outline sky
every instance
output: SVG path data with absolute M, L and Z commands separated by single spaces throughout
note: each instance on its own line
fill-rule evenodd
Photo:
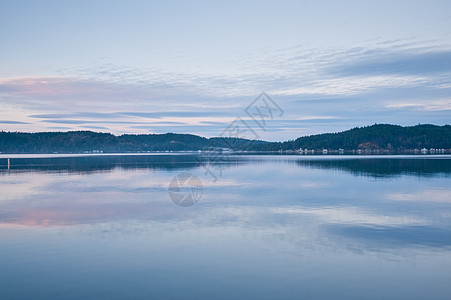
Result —
M 408 126 L 426 123 L 442 125 L 451 123 L 451 1 L 141 1 L 0 1 L 0 130 L 29 132 L 87 130 L 117 134 L 176 133 L 191 133 L 207 137 L 218 136 L 239 117 L 256 133 L 257 138 L 271 141 L 292 139 L 305 135 L 346 130 L 358 126 L 386 123 Z M 282 110 L 267 120 L 264 128 L 258 127 L 246 113 L 246 109 L 263 92 Z

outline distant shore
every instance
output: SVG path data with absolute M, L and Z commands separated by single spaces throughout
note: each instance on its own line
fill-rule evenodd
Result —
M 403 126 L 387 124 L 376 124 L 371 126 L 359 127 L 341 132 L 320 134 L 300 137 L 294 140 L 278 142 L 270 142 L 246 138 L 245 134 L 239 130 L 224 133 L 220 136 L 208 138 L 191 134 L 178 134 L 174 133 L 156 134 L 125 134 L 118 136 L 108 133 L 103 133 L 88 131 L 51 132 L 26 133 L 0 131 L 0 153 L 19 154 L 24 153 L 56 154 L 60 153 L 67 154 L 136 153 L 200 152 L 269 153 L 320 154 L 451 154 L 451 125 L 442 126 L 427 124 L 411 126 Z

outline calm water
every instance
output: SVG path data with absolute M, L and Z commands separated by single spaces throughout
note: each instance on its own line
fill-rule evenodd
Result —
M 122 156 L 30 158 L 13 157 L 8 171 L 5 156 L 0 158 L 0 299 L 88 298 L 95 299 L 153 298 L 188 299 L 267 299 L 451 299 L 451 156 L 384 157 L 282 156 L 237 156 L 213 169 L 218 178 L 214 181 L 205 163 L 194 155 L 149 155 L 145 156 Z M 179 207 L 172 202 L 168 193 L 168 186 L 172 179 L 181 172 L 194 174 L 201 180 L 203 187 L 200 201 L 192 207 Z

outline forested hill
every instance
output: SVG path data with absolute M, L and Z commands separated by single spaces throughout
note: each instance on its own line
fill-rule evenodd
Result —
M 271 151 L 305 149 L 334 149 L 355 150 L 359 149 L 378 150 L 392 150 L 397 151 L 409 149 L 435 148 L 440 149 L 451 149 L 451 126 L 421 125 L 406 127 L 396 125 L 379 124 L 371 126 L 356 128 L 342 132 L 321 134 L 302 137 L 292 141 L 278 142 L 251 141 L 242 139 L 226 138 L 206 138 L 189 134 L 156 134 L 134 135 L 129 134 L 118 136 L 107 133 L 99 133 L 88 131 L 25 133 L 0 131 L 0 153 L 73 153 L 96 152 L 101 151 L 106 153 L 123 152 L 204 150 L 209 147 L 230 148 L 237 150 Z
M 0 153 L 70 153 L 101 152 L 109 153 L 130 152 L 161 151 L 192 151 L 205 149 L 210 147 L 225 148 L 235 148 L 240 149 L 245 145 L 249 145 L 250 140 L 230 138 L 206 138 L 189 134 L 175 134 L 171 133 L 163 134 L 152 134 L 134 135 L 128 134 L 117 136 L 107 133 L 99 133 L 88 131 L 52 132 L 29 133 L 11 132 L 6 132 L 2 131 L 0 134 Z M 256 145 L 267 142 L 260 141 L 252 141 L 252 144 Z
M 433 148 L 440 149 L 451 149 L 451 125 L 438 126 L 429 124 L 403 127 L 402 126 L 385 124 L 376 124 L 371 126 L 361 127 L 354 128 L 343 132 L 321 134 L 301 137 L 291 141 L 270 143 L 261 145 L 254 145 L 254 150 L 270 151 L 302 149 L 334 149 L 355 150 L 359 149 L 378 150 L 390 150 L 399 151 L 413 149 Z

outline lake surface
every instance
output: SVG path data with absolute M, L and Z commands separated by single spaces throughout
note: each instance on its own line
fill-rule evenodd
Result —
M 451 156 L 233 156 L 214 164 L 197 155 L 112 155 L 71 157 L 13 156 L 8 170 L 6 156 L 0 156 L 0 299 L 67 299 L 151 299 L 451 299 Z M 186 207 L 176 205 L 171 197 L 193 192 L 196 204 Z M 177 185 L 169 194 L 168 187 L 187 174 L 202 184 L 193 188 L 188 182 L 177 191 Z

